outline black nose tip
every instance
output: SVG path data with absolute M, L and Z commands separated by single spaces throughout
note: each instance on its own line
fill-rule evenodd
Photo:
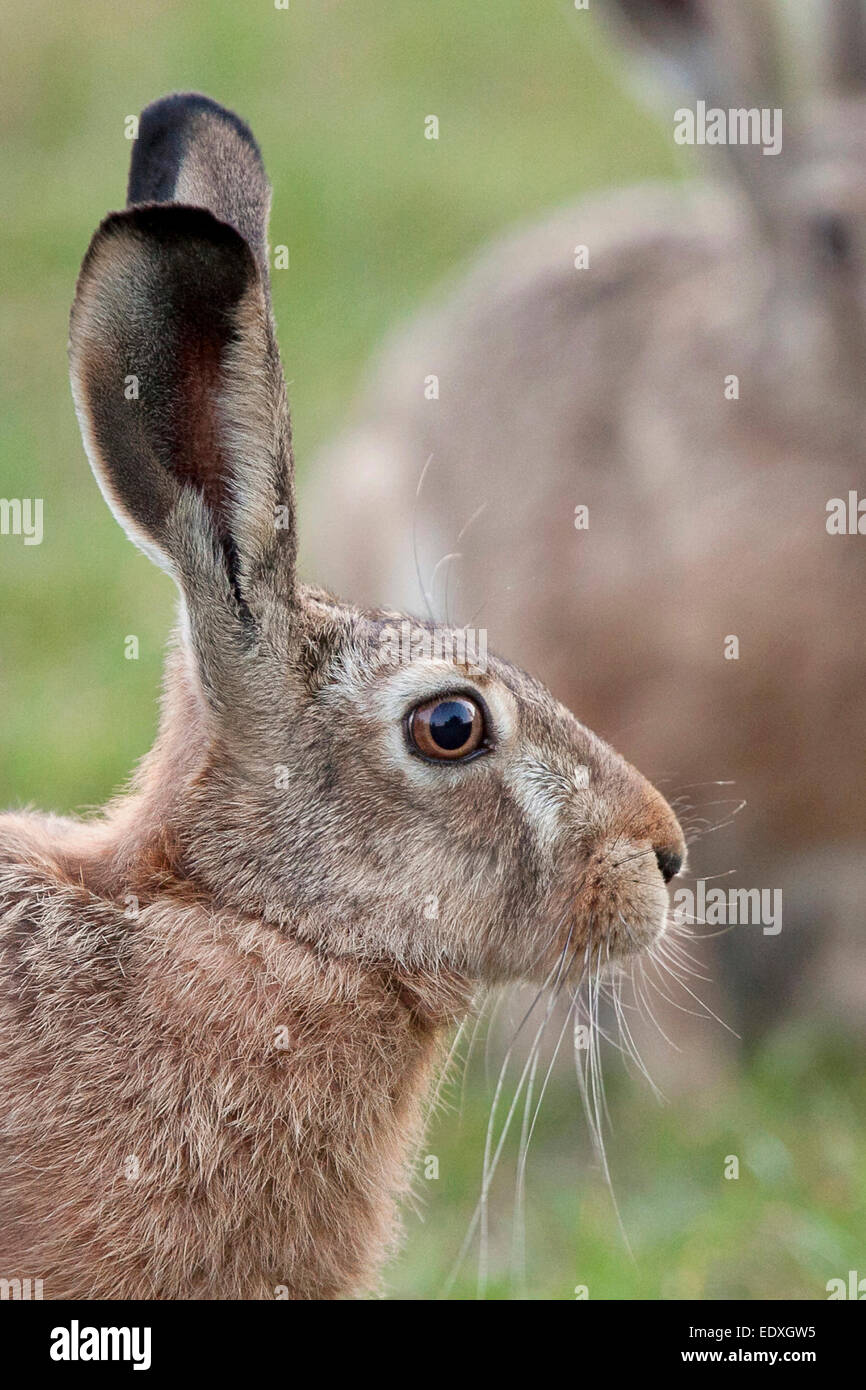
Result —
M 683 857 L 677 850 L 669 848 L 654 848 L 657 862 L 665 883 L 669 883 L 679 872 L 682 867 Z

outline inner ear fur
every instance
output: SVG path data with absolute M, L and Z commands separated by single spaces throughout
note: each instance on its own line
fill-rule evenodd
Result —
M 73 392 L 89 459 L 108 503 L 134 541 L 184 585 L 191 556 L 216 548 L 239 604 L 250 605 L 263 585 L 287 599 L 293 593 L 295 553 L 291 436 L 285 389 L 267 298 L 254 254 L 241 234 L 203 209 L 176 204 L 139 205 L 107 217 L 94 236 L 82 266 L 71 317 L 70 357 Z M 185 536 L 178 519 L 195 515 L 207 535 Z M 201 502 L 201 508 L 178 508 L 184 491 L 191 490 Z

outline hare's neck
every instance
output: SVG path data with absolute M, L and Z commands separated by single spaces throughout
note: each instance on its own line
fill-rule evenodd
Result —
M 108 1282 L 91 1296 L 135 1298 L 151 1280 L 162 1298 L 328 1298 L 352 1296 L 373 1289 L 399 1234 L 398 1209 L 423 1132 L 425 1104 L 449 1028 L 470 1008 L 472 989 L 462 979 L 423 975 L 327 955 L 271 926 L 204 902 L 183 882 L 165 878 L 158 890 L 122 903 L 105 875 L 106 855 L 79 855 L 58 831 L 21 818 L 19 858 L 32 858 L 34 913 L 46 895 L 46 864 L 56 862 L 66 895 L 85 892 L 117 902 L 116 921 L 102 905 L 92 947 L 116 967 L 122 955 L 121 986 L 110 1002 L 120 1014 L 94 1051 L 89 1012 L 74 1023 L 107 1094 L 114 1090 L 119 1124 L 82 1136 L 96 1173 L 112 1171 L 119 1152 L 141 1156 L 146 1183 L 123 1183 L 93 1240 L 103 1253 Z M 153 1247 L 153 1183 L 164 1197 L 160 1248 Z M 111 1251 L 132 1248 L 127 1284 L 116 1271 Z M 75 1040 L 59 1030 L 58 1070 Z M 70 1170 L 69 1207 L 80 1195 L 81 1174 Z M 83 919 L 80 911 L 68 921 L 80 951 Z M 127 1020 L 134 1018 L 135 1066 L 130 1070 Z
M 447 1031 L 471 1006 L 472 986 L 464 980 L 331 956 L 274 926 L 217 904 L 185 875 L 171 827 L 183 818 L 182 786 L 194 780 L 203 742 L 197 734 L 193 707 L 184 733 L 184 709 L 175 704 L 133 793 L 114 804 L 101 822 L 28 830 L 43 837 L 62 878 L 114 903 L 128 919 L 123 936 L 136 961 L 133 975 L 141 1005 L 136 1047 L 136 1070 L 150 1098 L 146 1113 L 129 1115 L 124 1152 L 149 1153 L 156 1172 L 181 1172 L 183 1154 L 195 1157 L 197 1171 L 208 1174 L 208 1224 L 184 1215 L 185 1203 L 199 1200 L 183 1185 L 171 1196 L 178 1213 L 177 1249 L 188 1251 L 175 1275 L 175 1297 L 297 1297 L 344 1297 L 372 1287 L 399 1231 L 396 1212 L 423 1129 L 425 1101 Z M 172 1116 L 157 1133 L 147 1116 Z
M 470 995 L 461 981 L 426 980 L 327 956 L 260 923 L 212 913 L 187 912 L 179 926 L 176 910 L 166 908 L 166 953 L 154 942 L 154 981 L 162 999 L 162 1025 L 183 1038 L 192 1094 L 202 1098 L 201 1115 L 210 1115 L 208 1167 L 217 1175 L 219 1191 L 234 1194 L 224 1216 L 231 1265 L 219 1274 L 225 1296 L 271 1297 L 284 1288 L 290 1297 L 346 1297 L 373 1288 L 399 1233 L 397 1211 L 423 1131 L 425 1104 L 449 1023 L 467 1009 Z

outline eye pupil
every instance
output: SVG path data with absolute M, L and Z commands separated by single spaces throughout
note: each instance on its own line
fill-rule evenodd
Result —
M 430 733 L 433 740 L 442 750 L 453 751 L 461 748 L 468 742 L 472 732 L 474 711 L 465 701 L 449 701 L 442 702 L 432 711 L 429 722 Z
M 416 707 L 407 718 L 407 736 L 411 751 L 422 756 L 429 761 L 464 761 L 490 747 L 485 735 L 485 717 L 480 704 L 468 696 L 455 694 L 433 698 Z

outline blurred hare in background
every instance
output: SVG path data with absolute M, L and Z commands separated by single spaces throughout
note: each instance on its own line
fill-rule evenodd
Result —
M 690 870 L 711 889 L 752 889 L 748 922 L 724 934 L 712 966 L 725 984 L 724 1016 L 748 1039 L 758 1038 L 784 1012 L 862 1013 L 866 972 L 859 946 L 866 813 L 861 754 L 866 716 L 866 537 L 856 534 L 866 415 L 866 5 L 840 0 L 812 7 L 811 82 L 791 81 L 780 7 L 694 0 L 609 0 L 603 9 L 638 64 L 648 59 L 668 91 L 661 109 L 672 139 L 681 108 L 757 108 L 778 115 L 782 148 L 770 155 L 758 144 L 711 146 L 701 152 L 711 185 L 635 187 L 578 203 L 490 248 L 451 292 L 387 345 L 350 427 L 316 464 L 306 497 L 306 536 L 316 538 L 315 572 L 366 602 L 419 602 L 419 576 L 433 607 L 462 624 L 491 623 L 509 657 L 538 672 L 581 719 L 616 740 L 663 785 L 693 833 Z M 706 920 L 731 923 L 731 906 Z

